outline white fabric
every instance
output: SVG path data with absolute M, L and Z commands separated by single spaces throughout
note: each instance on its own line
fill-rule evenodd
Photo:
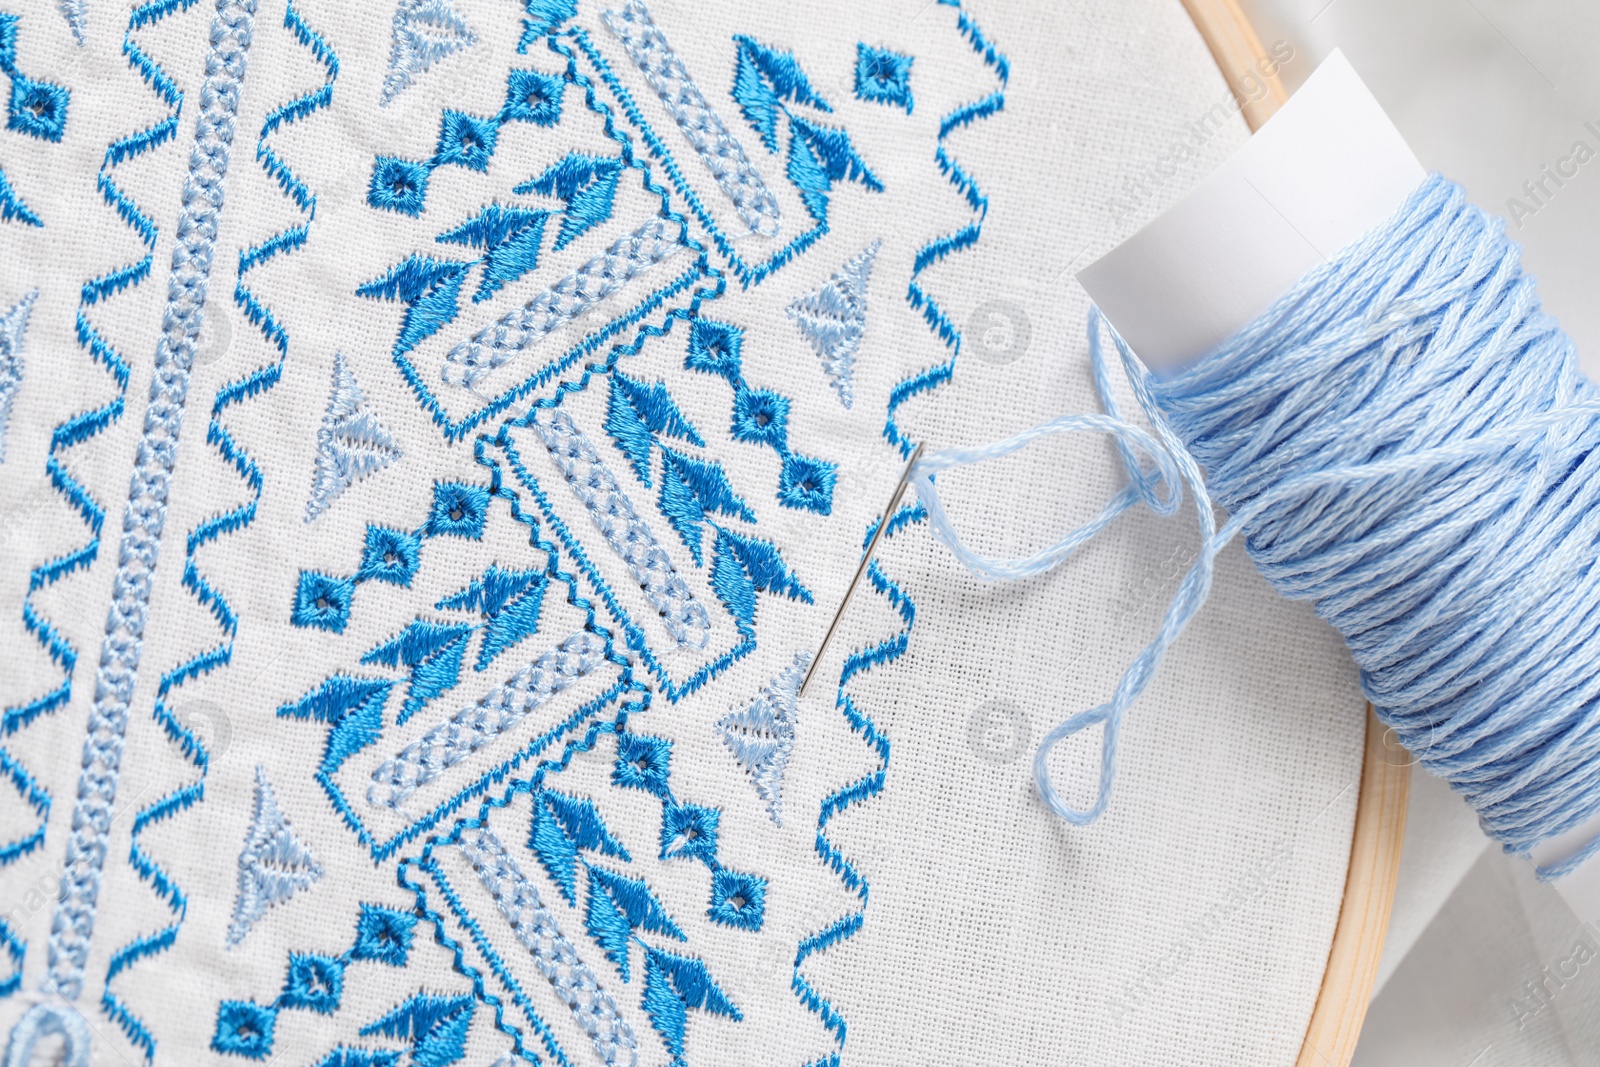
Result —
M 219 1000 L 273 1001 L 292 953 L 344 953 L 364 902 L 411 912 L 422 884 L 441 925 L 419 922 L 407 967 L 351 961 L 337 1012 L 279 1009 L 272 1062 L 317 1065 L 337 1046 L 406 1049 L 400 1038 L 358 1032 L 418 992 L 473 996 L 453 952 L 484 981 L 460 1063 L 494 1063 L 514 1049 L 496 1014 L 545 1062 L 597 1063 L 597 1048 L 546 973 L 576 973 L 526 895 L 500 907 L 462 849 L 438 846 L 439 868 L 550 1032 L 541 1038 L 417 860 L 427 834 L 376 860 L 317 783 L 329 727 L 279 714 L 337 673 L 394 681 L 378 741 L 351 754 L 333 777 L 380 844 L 631 671 L 657 691 L 628 729 L 672 741 L 671 788 L 680 802 L 719 809 L 718 862 L 768 879 L 759 933 L 710 921 L 704 864 L 659 857 L 663 805 L 646 791 L 613 786 L 615 743 L 603 736 L 549 782 L 594 804 L 632 861 L 588 846 L 586 861 L 647 883 L 688 940 L 643 930 L 651 946 L 703 960 L 744 1021 L 689 1006 L 685 1062 L 813 1064 L 841 1050 L 836 1033 L 795 994 L 794 957 L 806 940 L 860 910 L 861 898 L 816 851 L 823 799 L 880 770 L 879 754 L 833 705 L 846 653 L 893 637 L 903 626 L 886 599 L 864 584 L 797 715 L 779 826 L 716 729 L 820 640 L 901 461 L 880 436 L 891 387 L 949 354 L 907 294 L 917 250 L 977 217 L 934 159 L 941 118 L 998 88 L 948 4 L 651 4 L 652 16 L 778 201 L 786 241 L 807 219 L 800 195 L 729 97 L 737 32 L 796 55 L 843 127 L 886 191 L 841 179 L 829 194 L 829 233 L 761 283 L 745 290 L 697 221 L 691 226 L 729 282 L 702 315 L 743 326 L 743 377 L 790 399 L 788 446 L 840 465 L 831 517 L 779 507 L 774 450 L 729 438 L 730 382 L 686 367 L 684 322 L 619 365 L 639 383 L 663 382 L 708 444 L 664 443 L 720 462 L 758 520 L 713 519 L 773 541 L 815 602 L 756 592 L 757 649 L 675 704 L 638 655 L 515 682 L 470 727 L 514 723 L 395 811 L 366 800 L 372 771 L 589 624 L 558 575 L 549 576 L 538 631 L 478 674 L 470 646 L 459 686 L 398 724 L 407 671 L 359 660 L 417 618 L 476 618 L 434 607 L 495 565 L 544 571 L 547 555 L 497 501 L 483 541 L 429 537 L 412 587 L 364 581 L 341 633 L 291 624 L 299 572 L 354 573 L 368 523 L 417 530 L 440 482 L 485 482 L 472 439 L 447 445 L 390 357 L 405 305 L 353 295 L 410 254 L 466 259 L 477 253 L 434 238 L 573 152 L 615 156 L 615 143 L 568 84 L 558 126 L 504 123 L 488 174 L 436 167 L 420 221 L 366 203 L 374 156 L 428 157 L 445 107 L 483 116 L 503 105 L 507 69 L 563 70 L 541 39 L 518 57 L 523 12 L 501 0 L 456 0 L 477 43 L 438 59 L 380 109 L 392 52 L 390 10 L 301 0 L 294 7 L 335 48 L 340 66 L 330 108 L 283 129 L 272 146 L 319 197 L 306 246 L 252 271 L 246 281 L 292 335 L 281 383 L 222 417 L 264 473 L 255 521 L 199 549 L 198 566 L 240 618 L 230 663 L 179 686 L 170 701 L 213 749 L 202 801 L 132 833 L 135 813 L 199 774 L 151 717 L 160 675 L 224 638 L 183 582 L 184 536 L 251 493 L 205 438 L 216 389 L 277 357 L 231 302 L 241 251 L 304 219 L 254 158 L 268 110 L 323 83 L 323 70 L 283 26 L 283 0 L 261 0 L 248 62 L 207 306 L 212 340 L 191 381 L 82 996 L 99 1063 L 142 1056 L 99 1004 L 113 952 L 174 919 L 126 859 L 136 842 L 184 891 L 188 906 L 171 948 L 132 963 L 110 986 L 154 1038 L 158 1063 L 243 1062 L 211 1051 Z M 1224 555 L 1210 603 L 1126 721 L 1112 808 L 1094 827 L 1073 831 L 1042 809 L 1029 782 L 1031 743 L 1055 720 L 1102 701 L 1155 626 L 1198 537 L 1191 525 L 1138 513 L 1055 573 L 1019 586 L 986 586 L 959 573 L 916 524 L 880 549 L 882 568 L 916 603 L 909 651 L 847 686 L 891 750 L 880 793 L 829 819 L 825 834 L 871 886 L 860 931 L 807 959 L 800 973 L 848 1026 L 844 1063 L 1294 1063 L 1337 920 L 1359 778 L 1364 707 L 1340 642 L 1303 607 L 1278 602 L 1238 550 Z M 1087 303 L 1070 273 L 1154 215 L 1246 137 L 1220 74 L 1176 1 L 974 6 L 968 14 L 1010 62 L 1003 109 L 951 133 L 945 147 L 988 197 L 981 238 L 916 276 L 967 338 L 955 381 L 899 410 L 907 436 L 937 444 L 983 442 L 1093 401 L 1082 336 Z M 0 510 L 13 517 L 0 571 L 6 706 L 42 693 L 61 678 L 20 621 L 29 568 L 85 537 L 82 524 L 44 483 L 50 427 L 116 392 L 73 338 L 81 282 L 142 252 L 93 185 L 107 143 L 167 114 L 120 58 L 122 10 L 93 3 L 82 52 L 52 5 L 32 4 L 21 21 L 18 67 L 72 88 L 70 122 L 60 145 L 0 132 L 6 176 L 46 225 L 0 224 L 0 303 L 38 289 L 0 480 Z M 0 1032 L 43 1002 L 50 931 L 129 479 L 145 409 L 213 8 L 202 2 L 137 36 L 188 93 L 175 141 L 117 170 L 117 181 L 160 227 L 150 279 L 87 310 L 133 365 L 123 417 L 69 458 L 107 515 L 98 561 L 33 598 L 79 652 L 71 705 L 3 739 L 53 797 L 44 846 L 0 869 L 1 901 L 27 947 L 20 992 L 0 1001 Z M 968 537 L 994 553 L 1040 545 L 1117 490 L 1121 469 L 1104 441 L 1057 442 L 942 486 Z M 538 268 L 478 306 L 472 273 L 456 320 L 411 355 L 452 420 L 480 403 L 439 383 L 452 344 L 528 301 L 656 213 L 661 201 L 626 171 L 610 222 L 555 251 L 552 219 Z M 570 906 L 528 845 L 533 804 L 523 793 L 486 820 L 636 1037 L 641 1064 L 672 1059 L 641 1005 L 646 965 L 636 942 L 627 982 L 585 931 L 584 877 Z M 605 381 L 562 401 L 713 620 L 708 645 L 661 656 L 676 684 L 741 640 L 713 585 L 607 435 Z M 259 765 L 294 833 L 322 870 L 227 948 Z M 879 238 L 849 410 L 786 310 Z M 398 454 L 351 484 L 311 524 L 304 521 L 338 352 Z M 532 428 L 508 440 L 654 650 L 672 642 L 635 577 L 604 541 Z M 737 213 L 590 3 L 578 17 L 721 227 L 737 234 Z M 853 97 L 857 42 L 912 55 L 913 111 Z M 624 296 L 546 342 L 566 346 L 628 306 Z M 1063 759 L 1062 780 L 1090 781 L 1088 740 Z M 643 275 L 651 288 L 690 265 L 682 249 Z M 4 826 L 27 826 L 28 808 L 0 788 Z M 482 387 L 490 397 L 527 371 L 517 364 Z M 773 246 L 752 235 L 733 244 L 752 261 Z M 557 525 L 519 488 L 545 540 Z M 476 798 L 443 818 L 435 835 L 478 811 Z M 585 577 L 599 626 L 620 630 Z

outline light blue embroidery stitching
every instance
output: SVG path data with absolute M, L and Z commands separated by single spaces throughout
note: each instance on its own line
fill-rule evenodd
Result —
M 238 860 L 238 888 L 233 916 L 225 941 L 228 948 L 238 946 L 270 907 L 288 900 L 301 890 L 309 888 L 324 875 L 307 846 L 296 835 L 280 808 L 264 769 L 258 765 L 251 825 Z
M 429 174 L 440 165 L 459 165 L 475 171 L 486 171 L 495 150 L 500 125 L 512 121 L 552 127 L 560 120 L 564 82 L 559 78 L 531 70 L 511 70 L 507 77 L 507 97 L 500 110 L 490 117 L 479 117 L 448 109 L 441 113 L 440 131 L 433 156 L 421 162 L 386 156 L 375 157 L 367 198 L 370 206 L 416 217 L 424 210 Z
M 898 447 L 903 457 L 908 457 L 915 445 L 901 433 L 895 417 L 899 407 L 910 398 L 933 389 L 951 379 L 962 341 L 960 330 L 917 280 L 925 269 L 949 255 L 977 243 L 988 211 L 988 200 L 975 182 L 947 151 L 945 141 L 953 131 L 1003 110 L 1010 69 L 1009 62 L 984 36 L 980 28 L 960 6 L 960 0 L 939 0 L 940 5 L 957 7 L 958 30 L 997 77 L 997 91 L 957 108 L 941 119 L 935 158 L 939 169 L 978 215 L 975 220 L 954 233 L 939 237 L 922 246 L 916 254 L 906 299 L 951 351 L 948 359 L 898 383 L 891 392 L 884 435 L 887 440 Z
M 602 1061 L 608 1065 L 637 1063 L 637 1047 L 634 1033 L 597 977 L 582 960 L 572 942 L 566 938 L 536 890 L 495 835 L 485 827 L 465 832 L 457 846 L 482 882 L 515 935 L 532 956 L 537 967 L 589 1037 Z
M 60 1067 L 90 1067 L 91 1038 L 86 1021 L 78 1011 L 69 1005 L 39 1003 L 30 1008 L 13 1028 L 6 1049 L 4 1067 L 29 1067 L 34 1061 L 34 1052 L 42 1038 L 52 1035 L 59 1036 L 64 1042 Z
M 313 482 L 304 520 L 307 524 L 320 516 L 349 486 L 389 466 L 403 456 L 401 448 L 371 410 L 342 352 L 335 351 L 332 388 L 323 422 L 318 431 Z
M 742 376 L 741 354 L 743 329 L 732 325 L 699 318 L 692 322 L 685 367 L 725 378 L 735 391 L 731 433 L 735 440 L 769 446 L 782 458 L 777 499 L 782 506 L 830 515 L 837 465 L 790 451 L 787 439 L 788 399 L 770 391 L 752 389 Z
M 750 778 L 758 794 L 766 803 L 769 816 L 775 825 L 782 826 L 781 810 L 783 779 L 793 749 L 798 712 L 798 692 L 811 659 L 810 653 L 797 653 L 792 663 L 766 684 L 751 703 L 724 716 L 717 724 L 718 732 L 740 767 Z
M 887 49 L 873 48 L 859 42 L 855 75 L 854 92 L 858 99 L 903 107 L 908 115 L 913 113 L 914 103 L 909 81 L 913 58 Z
M 399 0 L 393 18 L 391 58 L 380 96 L 380 107 L 385 107 L 399 94 L 436 63 L 477 43 L 477 37 L 454 6 L 454 0 Z
M 73 476 L 60 457 L 67 449 L 92 439 L 122 416 L 130 371 L 126 358 L 98 333 L 86 310 L 126 288 L 137 286 L 149 275 L 158 228 L 116 184 L 112 176 L 116 167 L 174 138 L 183 95 L 162 68 L 143 53 L 133 39 L 133 33 L 193 4 L 197 0 L 152 0 L 131 12 L 122 48 L 131 66 L 170 112 L 166 118 L 145 129 L 116 138 L 106 148 L 96 182 L 105 201 L 139 237 L 146 251 L 141 259 L 83 283 L 75 329 L 79 345 L 109 373 L 118 393 L 103 405 L 75 414 L 53 427 L 46 470 L 53 487 L 79 515 L 90 536 L 86 543 L 32 567 L 22 610 L 23 623 L 63 673 L 60 685 L 22 705 L 8 707 L 0 717 L 0 734 L 11 734 L 40 716 L 65 705 L 69 699 L 79 651 L 34 607 L 33 595 L 78 570 L 87 568 L 97 559 L 106 511 Z
M 182 585 L 210 613 L 222 631 L 223 640 L 162 674 L 157 691 L 153 715 L 171 741 L 198 772 L 198 778 L 171 791 L 137 812 L 132 830 L 130 859 L 140 878 L 153 887 L 172 912 L 172 922 L 164 931 L 136 939 L 116 951 L 110 960 L 102 1003 L 111 1017 L 153 1058 L 154 1038 L 113 989 L 112 979 L 137 961 L 169 948 L 186 914 L 187 899 L 169 875 L 139 845 L 144 829 L 202 800 L 211 755 L 201 739 L 172 707 L 172 693 L 194 679 L 230 663 L 239 620 L 223 593 L 203 576 L 197 560 L 200 549 L 223 535 L 253 523 L 263 487 L 263 475 L 253 456 L 234 438 L 222 420 L 226 409 L 276 387 L 289 351 L 290 333 L 247 284 L 247 275 L 278 256 L 290 254 L 304 246 L 316 213 L 316 198 L 272 146 L 271 139 L 282 128 L 304 120 L 329 106 L 339 62 L 324 40 L 303 21 L 292 3 L 286 3 L 282 28 L 323 67 L 321 84 L 271 109 L 263 119 L 254 156 L 267 176 L 304 215 L 304 220 L 240 251 L 233 301 L 277 354 L 277 359 L 220 388 L 214 396 L 206 439 L 231 466 L 251 492 L 248 501 L 199 523 L 186 538 Z M 240 904 L 248 903 L 242 881 Z M 238 930 L 241 939 L 250 926 Z
M 255 0 L 218 0 L 189 173 L 186 179 L 161 340 L 155 358 L 156 369 L 139 457 L 125 514 L 123 538 L 101 658 L 95 703 L 91 712 L 65 864 L 70 876 L 64 878 L 50 938 L 49 979 L 51 988 L 70 1000 L 79 996 L 95 916 L 129 708 L 138 667 L 150 589 L 193 356 L 207 293 L 215 232 L 228 167 L 240 83 L 253 30 Z M 126 964 L 158 946 L 142 940 L 120 951 L 108 968 L 108 981 Z M 132 1039 L 153 1056 L 153 1041 L 138 1021 L 114 1014 Z M 181 916 L 184 897 L 170 884 L 162 894 Z M 103 1003 L 113 1013 L 118 1005 Z
M 854 365 L 867 324 L 867 289 L 873 264 L 882 242 L 877 240 L 849 260 L 818 290 L 798 297 L 787 307 L 787 313 L 803 337 L 811 344 L 822 364 L 825 375 L 846 409 L 852 408 Z
M 586 436 L 580 432 L 565 412 L 555 411 L 544 421 L 531 412 L 527 422 L 540 437 L 555 464 L 609 546 L 625 564 L 679 646 L 700 650 L 709 644 L 711 622 L 704 606 L 696 599 L 645 520 L 641 518 Z
M 573 319 L 619 291 L 683 247 L 671 221 L 655 217 L 611 244 L 604 253 L 595 257 L 518 309 L 510 312 L 449 350 L 440 378 L 447 383 L 474 388 L 487 374 L 513 359 Z
M 372 772 L 367 798 L 371 805 L 398 809 L 416 790 L 516 726 L 523 719 L 557 695 L 598 668 L 607 659 L 604 641 L 592 634 L 581 630 L 524 666 L 504 684 L 495 688 L 473 705 L 460 709 Z
M 0 463 L 4 463 L 6 437 L 15 396 L 21 383 L 24 372 L 23 345 L 32 306 L 39 293 L 35 290 L 26 295 L 0 318 Z
M 649 11 L 640 0 L 631 0 L 619 11 L 607 10 L 600 17 L 609 30 L 616 36 L 645 77 L 750 231 L 772 238 L 780 232 L 780 210 L 776 199 L 745 155 L 742 145 L 729 131 L 709 104 L 664 36 L 651 19 Z
M 77 45 L 81 47 L 86 41 L 87 18 L 88 0 L 58 0 L 57 7 L 67 22 Z

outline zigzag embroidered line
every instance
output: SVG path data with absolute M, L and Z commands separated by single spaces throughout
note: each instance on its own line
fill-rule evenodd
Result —
M 638 516 L 633 505 L 599 457 L 592 443 L 579 431 L 565 412 L 555 411 L 546 423 L 531 412 L 529 422 L 607 543 L 625 563 L 679 645 L 698 650 L 704 649 L 710 640 L 711 621 L 705 607 L 699 603 L 644 519 Z
M 622 44 L 737 211 L 752 232 L 774 238 L 780 231 L 780 212 L 777 200 L 748 160 L 741 145 L 709 105 L 641 0 L 630 0 L 621 11 L 602 11 L 601 19 Z
M 594 671 L 604 660 L 604 643 L 588 631 L 579 631 L 528 664 L 504 684 L 495 688 L 473 705 L 461 709 L 374 770 L 367 800 L 376 807 L 397 808 L 422 786 L 512 728 L 554 696 Z
M 949 359 L 901 381 L 891 390 L 884 436 L 908 458 L 915 444 L 903 435 L 894 416 L 901 405 L 912 397 L 933 389 L 950 379 L 961 348 L 962 332 L 934 299 L 917 281 L 924 270 L 951 254 L 978 242 L 989 203 L 973 178 L 964 171 L 947 150 L 944 142 L 952 132 L 1002 110 L 1010 72 L 1009 61 L 986 39 L 977 25 L 960 6 L 960 0 L 938 0 L 939 4 L 958 8 L 958 28 L 985 65 L 995 72 L 1000 87 L 996 92 L 955 109 L 941 120 L 935 157 L 939 168 L 979 217 L 954 233 L 933 239 L 917 251 L 906 299 L 950 350 Z
M 273 109 L 266 117 L 257 140 L 256 158 L 265 172 L 305 216 L 305 220 L 240 253 L 234 301 L 278 353 L 278 360 L 218 389 L 210 414 L 207 441 L 234 469 L 252 493 L 247 503 L 199 523 L 187 536 L 182 584 L 209 611 L 223 632 L 223 641 L 164 673 L 155 696 L 154 718 L 198 773 L 198 778 L 161 798 L 136 814 L 131 833 L 130 862 L 142 880 L 151 885 L 173 914 L 171 924 L 156 933 L 136 939 L 116 951 L 109 960 L 102 1003 L 111 1018 L 153 1059 L 154 1039 L 143 1021 L 112 990 L 112 980 L 138 960 L 158 953 L 172 945 L 186 913 L 186 897 L 165 872 L 139 845 L 142 829 L 203 799 L 210 754 L 195 733 L 176 715 L 170 701 L 173 691 L 193 679 L 230 663 L 238 619 L 225 597 L 201 575 L 197 562 L 198 549 L 223 535 L 247 526 L 254 520 L 263 484 L 261 468 L 224 427 L 221 416 L 228 407 L 271 389 L 279 381 L 289 345 L 289 334 L 245 285 L 245 275 L 278 255 L 301 248 L 315 216 L 316 198 L 267 144 L 274 132 L 329 106 L 339 62 L 325 42 L 302 19 L 289 0 L 282 26 L 325 67 L 324 84 Z
M 757 284 L 805 251 L 829 231 L 826 223 L 819 223 L 798 236 L 759 265 L 752 267 L 746 263 L 681 172 L 669 150 L 646 120 L 629 92 L 582 29 L 572 29 L 571 37 L 620 103 L 629 120 L 636 126 L 650 151 L 660 162 L 674 185 L 712 237 L 719 251 L 726 257 L 746 289 Z M 570 56 L 570 51 L 559 47 L 552 38 L 551 46 Z M 569 73 L 577 78 L 575 64 Z
M 904 654 L 915 619 L 915 607 L 909 597 L 884 573 L 875 559 L 868 567 L 868 577 L 873 588 L 886 599 L 905 623 L 899 632 L 875 645 L 849 654 L 842 669 L 836 701 L 852 731 L 858 734 L 879 759 L 880 768 L 826 796 L 821 804 L 814 850 L 859 900 L 861 908 L 803 939 L 797 949 L 791 987 L 802 1003 L 823 1021 L 842 1051 L 847 1035 L 847 1023 L 835 1008 L 800 972 L 807 959 L 854 935 L 862 926 L 871 885 L 828 837 L 826 829 L 833 818 L 853 806 L 865 802 L 882 791 L 890 758 L 890 741 L 844 690 L 853 678 L 880 665 L 894 661 Z M 902 509 L 891 521 L 885 538 L 891 538 L 910 521 L 920 521 L 923 515 L 918 505 Z M 819 1063 L 839 1067 L 839 1056 L 837 1051 Z M 863 546 L 870 540 L 876 524 L 868 530 Z
M 231 148 L 240 83 L 253 30 L 255 0 L 217 0 L 194 144 L 184 188 L 161 336 L 155 355 L 155 373 L 127 507 L 97 680 L 96 698 L 90 714 L 60 896 L 50 934 L 49 983 L 63 997 L 74 1000 L 80 993 L 94 925 L 132 693 L 136 681 L 152 583 L 194 352 L 201 325 Z M 108 982 L 130 961 L 171 944 L 175 926 L 119 949 L 107 970 Z M 186 787 L 139 813 L 134 833 L 193 802 L 195 787 Z M 125 1016 L 107 989 L 101 1005 L 152 1059 L 155 1041 L 137 1021 Z M 187 905 L 183 893 L 154 868 L 139 870 L 180 918 Z
M 512 311 L 449 350 L 441 376 L 446 383 L 474 387 L 479 381 L 594 305 L 621 290 L 646 271 L 669 258 L 682 247 L 667 219 L 657 217 L 649 220 L 522 307 Z M 459 380 L 451 380 L 450 367 L 459 367 Z
M 725 292 L 726 282 L 720 271 L 710 265 L 705 249 L 689 235 L 687 220 L 672 208 L 669 191 L 654 180 L 649 165 L 638 159 L 628 138 L 617 130 L 610 108 L 599 99 L 592 82 L 579 71 L 573 51 L 553 35 L 546 38 L 547 47 L 566 61 L 566 79 L 584 90 L 586 107 L 603 119 L 605 135 L 618 144 L 623 165 L 641 172 L 645 189 L 661 199 L 661 217 L 679 225 L 679 242 L 696 254 L 696 262 L 675 279 L 654 292 L 630 312 L 618 318 L 564 355 L 504 392 L 460 422 L 453 421 L 405 353 L 397 353 L 392 358 L 424 409 L 448 441 L 458 441 L 580 361 L 593 354 L 625 330 L 640 322 L 665 302 L 707 278 L 714 278 L 714 286 L 698 288 L 691 296 L 689 309 L 671 309 L 662 327 L 644 323 L 630 343 L 613 348 L 604 358 L 607 369 L 621 356 L 635 353 L 647 338 L 663 334 L 675 319 L 692 317 L 705 299 L 715 300 Z
M 110 172 L 122 162 L 142 154 L 171 138 L 182 96 L 165 72 L 134 45 L 131 33 L 196 0 L 155 0 L 133 10 L 124 40 L 124 53 L 158 98 L 174 110 L 168 118 L 147 129 L 119 137 L 107 146 L 96 181 L 104 199 L 139 237 L 147 253 L 139 260 L 83 284 L 76 324 L 78 341 L 92 359 L 105 367 L 117 387 L 117 394 L 102 406 L 71 416 L 53 427 L 45 469 L 51 485 L 79 516 L 91 535 L 87 543 L 31 568 L 22 608 L 23 623 L 63 674 L 61 683 L 51 691 L 0 713 L 0 737 L 16 733 L 40 716 L 67 705 L 79 651 L 34 607 L 33 596 L 75 571 L 87 568 L 97 559 L 105 512 L 60 458 L 66 450 L 90 440 L 122 415 L 130 371 L 127 361 L 97 331 L 84 309 L 126 288 L 140 284 L 148 273 L 158 230 L 116 185 Z M 16 758 L 4 753 L 1 766 L 39 817 L 38 827 L 18 840 L 0 847 L 0 868 L 43 844 L 51 796 Z M 18 967 L 18 982 L 24 947 L 6 928 L 0 934 Z
M 553 914 L 544 906 L 539 894 L 492 831 L 481 828 L 463 835 L 458 845 L 518 939 L 528 949 L 539 970 L 587 1034 L 605 1064 L 637 1063 L 637 1041 L 610 994 L 605 991 L 595 973 L 583 962 L 572 942 L 562 933 Z
M 105 404 L 70 417 L 53 427 L 46 467 L 51 484 L 76 511 L 91 535 L 87 543 L 32 568 L 22 611 L 24 625 L 62 672 L 62 684 L 25 704 L 7 708 L 0 717 L 0 735 L 11 734 L 41 715 L 68 703 L 79 651 L 33 606 L 33 595 L 77 570 L 89 567 L 98 556 L 105 510 L 72 475 L 59 456 L 68 449 L 88 441 L 122 416 L 130 369 L 127 360 L 96 330 L 85 309 L 124 289 L 139 285 L 149 273 L 158 228 L 113 181 L 112 171 L 122 163 L 149 151 L 174 137 L 183 95 L 162 68 L 143 53 L 132 38 L 134 31 L 150 25 L 177 10 L 185 10 L 197 0 L 152 0 L 132 11 L 122 47 L 130 65 L 172 113 L 152 126 L 117 138 L 106 147 L 96 182 L 104 200 L 139 238 L 147 253 L 139 260 L 84 282 L 76 323 L 77 341 L 90 357 L 105 368 L 117 386 L 117 395 Z

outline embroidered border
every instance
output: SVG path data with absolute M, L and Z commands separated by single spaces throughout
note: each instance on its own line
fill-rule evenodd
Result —
M 216 229 L 230 157 L 239 90 L 254 26 L 255 0 L 218 0 L 189 171 L 186 179 L 161 337 L 155 357 L 156 371 L 125 516 L 123 536 L 99 670 L 96 698 L 90 715 L 61 891 L 50 938 L 49 977 L 50 987 L 71 1000 L 80 994 L 92 934 L 132 692 L 137 674 L 151 586 L 193 357 L 206 299 Z M 129 960 L 153 949 L 160 939 L 142 939 L 113 957 L 108 982 Z M 118 1017 L 114 1001 L 103 1004 L 150 1056 L 154 1042 L 137 1022 Z M 182 913 L 181 895 L 174 909 Z

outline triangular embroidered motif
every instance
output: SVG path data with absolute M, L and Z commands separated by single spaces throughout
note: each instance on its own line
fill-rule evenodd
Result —
M 252 824 L 239 858 L 238 892 L 233 918 L 226 938 L 228 947 L 238 946 L 269 907 L 287 900 L 320 879 L 324 873 L 305 844 L 298 839 L 280 809 L 264 770 L 258 766 Z
M 792 664 L 766 685 L 749 705 L 726 715 L 717 724 L 719 732 L 740 766 L 750 777 L 759 795 L 766 801 L 769 815 L 774 823 L 781 826 L 781 796 L 785 771 L 794 744 L 798 694 L 810 661 L 809 653 L 798 653 Z
M 390 433 L 366 407 L 366 401 L 342 353 L 336 352 L 330 401 L 318 436 L 314 481 L 305 519 L 308 523 L 318 517 L 350 485 L 384 468 L 402 457 L 403 453 Z
M 804 337 L 811 343 L 823 365 L 824 372 L 837 393 L 843 406 L 848 409 L 853 404 L 853 374 L 855 359 L 866 327 L 867 291 L 871 268 L 882 241 L 876 241 L 848 261 L 817 291 L 799 297 L 788 306 L 788 314 Z
M 478 38 L 455 8 L 453 0 L 399 0 L 393 20 L 393 40 L 389 70 L 383 85 L 380 106 L 386 106 L 397 95 L 412 84 L 415 77 L 425 72 L 435 63 L 453 54 L 476 44 Z
M 38 295 L 36 291 L 27 295 L 0 318 L 0 462 L 4 462 L 6 434 L 15 396 L 23 375 L 23 342 L 33 302 Z

